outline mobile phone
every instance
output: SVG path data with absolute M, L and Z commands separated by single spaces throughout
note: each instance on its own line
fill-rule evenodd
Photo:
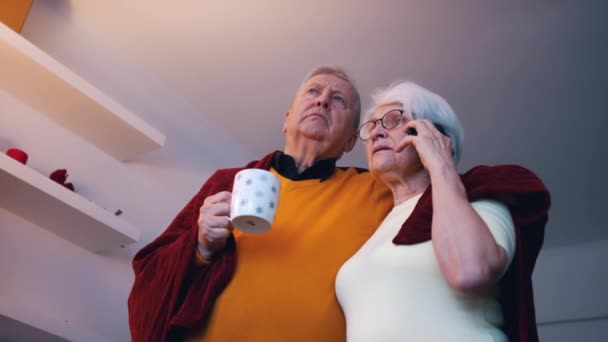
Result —
M 447 134 L 444 127 L 442 125 L 435 123 L 433 123 L 437 130 L 444 135 L 447 136 Z M 416 136 L 417 134 L 417 133 L 416 129 L 412 128 L 408 128 L 407 133 L 408 135 L 412 135 Z

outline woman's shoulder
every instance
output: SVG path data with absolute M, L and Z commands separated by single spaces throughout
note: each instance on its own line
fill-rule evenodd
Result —
M 486 165 L 479 165 L 472 168 L 460 176 L 464 186 L 468 189 L 472 188 L 485 187 L 495 188 L 497 190 L 513 190 L 518 189 L 523 190 L 548 192 L 542 180 L 534 172 L 527 168 L 519 165 L 511 164 L 505 165 L 496 165 L 492 166 Z

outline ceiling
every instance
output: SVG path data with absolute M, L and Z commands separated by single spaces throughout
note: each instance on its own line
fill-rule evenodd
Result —
M 539 174 L 552 193 L 553 202 L 544 245 L 549 247 L 608 238 L 603 212 L 608 191 L 605 129 L 608 123 L 608 25 L 604 17 L 608 6 L 605 1 L 488 1 L 326 0 L 186 1 L 174 2 L 134 0 L 78 0 L 35 1 L 23 34 L 80 72 L 91 76 L 95 83 L 150 122 L 168 131 L 168 143 L 173 137 L 174 131 L 203 146 L 217 146 L 218 140 L 230 145 L 222 162 L 233 165 L 243 164 L 242 155 L 260 156 L 283 145 L 282 123 L 292 97 L 304 75 L 317 64 L 336 64 L 345 67 L 357 81 L 366 107 L 372 90 L 397 80 L 410 79 L 442 95 L 453 105 L 465 128 L 464 154 L 459 168 L 463 171 L 476 164 L 522 164 Z M 366 166 L 360 143 L 356 150 L 345 156 L 340 163 Z M 82 51 L 70 57 L 53 50 L 62 41 Z M 160 113 L 153 109 L 169 105 L 183 110 Z M 168 128 L 177 121 L 178 128 Z

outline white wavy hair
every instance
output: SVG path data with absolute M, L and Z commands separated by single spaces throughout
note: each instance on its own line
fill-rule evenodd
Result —
M 405 106 L 407 104 L 411 105 L 411 111 L 415 114 L 417 119 L 428 119 L 435 123 L 444 127 L 446 135 L 451 139 L 453 156 L 456 163 L 458 163 L 462 153 L 462 149 L 464 132 L 459 120 L 454 111 L 444 98 L 419 85 L 409 81 L 400 81 L 392 84 L 386 88 L 382 88 L 375 91 L 372 95 L 372 108 L 365 113 L 365 120 L 369 119 L 376 108 L 382 105 L 392 103 L 399 103 Z

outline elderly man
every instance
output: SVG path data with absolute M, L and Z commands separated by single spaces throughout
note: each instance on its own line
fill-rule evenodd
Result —
M 362 244 L 373 232 L 391 207 L 391 195 L 387 188 L 359 169 L 335 167 L 336 161 L 343 153 L 351 151 L 355 143 L 361 105 L 356 87 L 347 74 L 339 68 L 319 67 L 308 75 L 298 90 L 287 113 L 283 129 L 286 139 L 283 152 L 276 151 L 243 167 L 272 170 L 281 181 L 280 200 L 276 218 L 271 230 L 265 234 L 253 235 L 234 230 L 229 221 L 231 190 L 234 175 L 243 168 L 218 170 L 178 215 L 164 233 L 136 255 L 133 264 L 136 277 L 129 299 L 130 332 L 134 341 L 167 340 L 216 341 L 345 341 L 345 319 L 335 297 L 333 283 L 338 269 Z

